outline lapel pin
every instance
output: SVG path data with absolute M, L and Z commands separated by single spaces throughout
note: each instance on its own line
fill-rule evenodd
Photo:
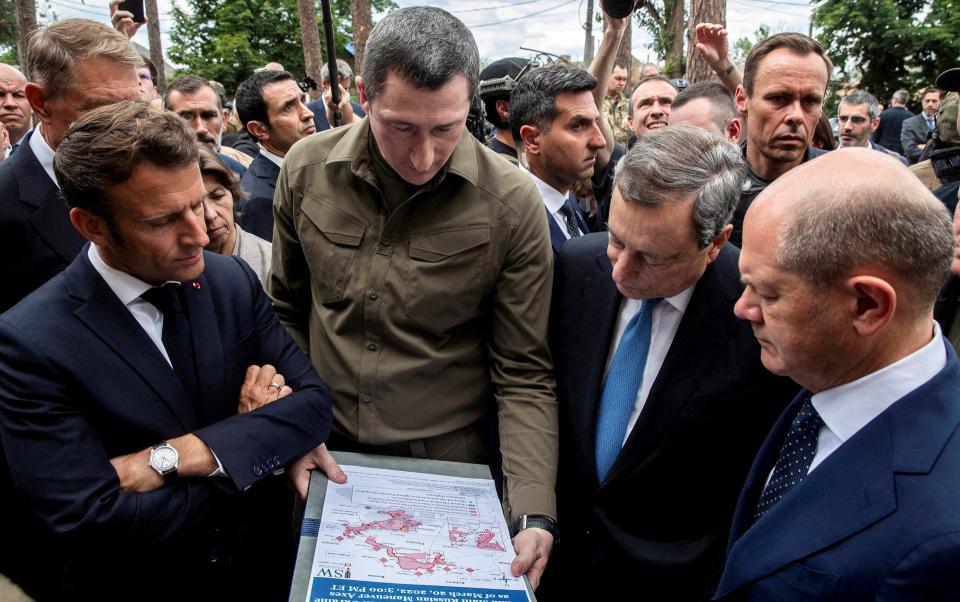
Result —
M 201 288 L 201 283 L 200 285 L 199 281 L 194 281 L 192 284 L 194 288 L 198 290 Z

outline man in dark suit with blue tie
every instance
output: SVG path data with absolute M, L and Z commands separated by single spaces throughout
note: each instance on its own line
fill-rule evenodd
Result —
M 761 346 L 762 363 L 772 372 L 793 378 L 805 389 L 782 414 L 759 451 L 739 500 L 732 528 L 726 568 L 716 593 L 717 600 L 779 601 L 848 600 L 960 600 L 960 515 L 957 511 L 957 493 L 960 483 L 960 361 L 932 317 L 935 298 L 949 270 L 955 249 L 949 216 L 940 202 L 898 161 L 866 149 L 842 149 L 798 167 L 776 181 L 760 195 L 746 216 L 740 265 L 746 288 L 736 307 L 737 315 L 749 321 Z
M 313 114 L 305 105 L 307 98 L 291 74 L 285 71 L 264 70 L 257 73 L 239 85 L 234 102 L 241 122 L 258 142 L 260 152 L 251 163 L 240 182 L 242 188 L 250 197 L 239 206 L 240 214 L 238 222 L 243 229 L 265 240 L 271 241 L 273 234 L 273 197 L 283 159 L 294 143 L 315 132 Z
M 594 599 L 706 600 L 722 568 L 726 535 L 738 492 L 761 441 L 797 387 L 768 373 L 759 363 L 760 350 L 747 324 L 734 318 L 733 305 L 742 289 L 737 268 L 738 249 L 728 244 L 731 218 L 747 175 L 738 148 L 719 136 L 691 126 L 673 126 L 648 133 L 624 156 L 616 176 L 607 233 L 592 234 L 568 242 L 560 252 L 556 273 L 550 332 L 561 408 L 561 452 L 558 501 L 563 522 L 563 544 L 558 550 L 561 575 L 573 587 L 587 575 Z
M 208 242 L 202 208 L 205 192 L 197 161 L 196 138 L 189 126 L 173 113 L 154 111 L 142 102 L 125 102 L 96 109 L 72 125 L 56 153 L 55 168 L 75 228 L 90 242 L 66 270 L 0 317 L 0 430 L 16 492 L 56 537 L 56 547 L 65 552 L 62 599 L 95 600 L 151 599 L 280 599 L 290 583 L 292 542 L 285 484 L 272 475 L 286 467 L 302 490 L 307 469 L 329 458 L 322 446 L 332 422 L 329 392 L 307 359 L 279 323 L 253 271 L 243 261 L 202 251 Z M 340 482 L 344 475 L 330 463 L 323 467 Z

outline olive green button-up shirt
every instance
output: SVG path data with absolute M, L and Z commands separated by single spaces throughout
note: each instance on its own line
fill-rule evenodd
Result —
M 307 353 L 333 392 L 335 421 L 340 432 L 363 443 L 384 444 L 434 437 L 468 427 L 482 418 L 496 401 L 507 502 L 511 515 L 540 514 L 555 517 L 554 487 L 557 456 L 557 411 L 551 360 L 546 341 L 552 281 L 552 255 L 545 213 L 537 191 L 527 177 L 465 132 L 439 178 L 388 212 L 374 172 L 367 119 L 358 124 L 313 135 L 296 144 L 286 156 L 276 187 L 273 265 L 269 289 L 281 321 Z

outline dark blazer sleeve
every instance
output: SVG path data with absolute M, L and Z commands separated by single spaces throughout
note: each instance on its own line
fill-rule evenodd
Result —
M 252 358 L 275 365 L 297 392 L 249 413 L 229 416 L 193 430 L 218 456 L 230 478 L 186 478 L 148 493 L 123 493 L 109 458 L 136 451 L 188 431 L 122 357 L 118 357 L 76 321 L 66 303 L 25 305 L 0 317 L 0 432 L 14 482 L 21 496 L 52 531 L 81 542 L 118 538 L 125 542 L 158 545 L 208 520 L 222 499 L 272 474 L 272 470 L 287 465 L 326 439 L 331 421 L 327 389 L 278 322 L 252 270 L 236 258 L 224 258 L 215 266 L 218 277 L 203 280 L 214 290 L 220 329 L 249 335 L 223 341 L 226 380 L 215 410 L 235 413 L 245 365 Z M 33 296 L 40 301 L 65 296 L 56 281 Z M 133 317 L 118 315 L 117 327 L 128 326 Z M 150 349 L 132 348 L 130 354 L 148 354 Z
M 240 344 L 257 349 L 261 364 L 272 364 L 295 392 L 286 397 L 250 412 L 233 416 L 200 429 L 195 432 L 215 453 L 238 489 L 245 489 L 276 468 L 288 465 L 328 438 L 332 419 L 330 391 L 318 375 L 307 357 L 281 325 L 254 271 L 239 258 L 231 256 L 229 260 L 239 266 L 246 277 L 242 291 L 250 291 L 254 331 Z M 239 383 L 225 393 L 239 401 Z

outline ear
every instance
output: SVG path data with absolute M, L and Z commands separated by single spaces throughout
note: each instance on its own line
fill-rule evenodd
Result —
M 496 110 L 499 116 L 503 120 L 508 120 L 509 114 L 509 101 L 502 99 L 498 99 L 495 104 Z
M 887 281 L 875 276 L 859 275 L 851 278 L 845 283 L 845 287 L 855 300 L 853 315 L 853 326 L 860 336 L 870 336 L 878 332 L 891 321 L 897 307 L 897 295 L 893 286 Z
M 369 101 L 367 97 L 362 77 L 358 75 L 355 79 L 357 89 L 361 107 L 362 107 L 365 113 L 370 114 Z
M 880 118 L 878 117 L 876 118 L 871 120 L 870 125 L 871 132 L 875 131 L 879 126 L 880 122 Z
M 269 127 L 262 122 L 254 120 L 250 120 L 246 125 L 248 132 L 257 140 L 262 142 L 269 140 L 270 134 Z
M 742 124 L 740 118 L 734 118 L 727 124 L 726 131 L 727 138 L 735 143 L 739 143 L 742 131 Z
M 25 86 L 25 94 L 32 109 L 42 123 L 50 123 L 51 119 L 50 114 L 46 107 L 48 99 L 42 86 L 37 84 L 28 82 Z
M 738 85 L 735 94 L 735 103 L 742 119 L 747 119 L 747 96 L 743 85 Z
M 532 154 L 539 154 L 539 145 L 540 131 L 538 127 L 533 125 L 523 125 L 520 129 L 520 136 L 527 153 Z
M 733 229 L 733 224 L 727 224 L 719 234 L 711 241 L 706 250 L 707 252 L 707 264 L 711 263 L 715 260 L 723 246 L 728 241 Z
M 106 223 L 104 219 L 95 215 L 84 209 L 74 208 L 70 210 L 69 217 L 75 229 L 86 239 L 99 246 L 105 246 L 113 240 Z

